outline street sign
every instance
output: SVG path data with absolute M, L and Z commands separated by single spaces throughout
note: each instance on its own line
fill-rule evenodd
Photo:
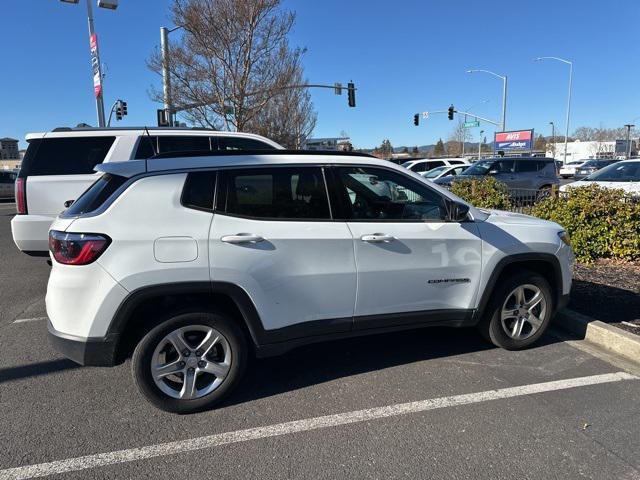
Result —
M 479 127 L 480 125 L 479 121 L 470 121 L 468 122 L 464 122 L 463 127 L 464 128 L 472 128 Z
M 529 130 L 504 132 L 496 132 L 494 138 L 494 151 L 532 150 L 533 145 L 534 129 Z
M 428 119 L 429 117 L 429 112 L 427 111 L 423 112 L 422 111 L 422 115 L 423 119 Z

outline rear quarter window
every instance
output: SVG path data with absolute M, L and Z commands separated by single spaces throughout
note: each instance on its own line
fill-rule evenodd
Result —
M 19 176 L 23 178 L 29 176 L 56 175 L 90 174 L 94 172 L 94 167 L 103 162 L 109 150 L 115 141 L 115 137 L 100 136 L 94 137 L 43 138 L 31 140 L 24 158 L 22 162 Z
M 127 178 L 110 174 L 104 174 L 96 181 L 82 194 L 74 202 L 64 213 L 65 216 L 76 216 L 92 212 L 98 209 L 108 200 L 115 191 L 127 181 Z

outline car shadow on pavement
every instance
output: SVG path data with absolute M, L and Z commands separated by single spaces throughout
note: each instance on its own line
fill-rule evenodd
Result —
M 242 383 L 230 398 L 222 402 L 221 407 L 234 405 L 275 395 L 342 378 L 416 362 L 488 350 L 496 348 L 482 339 L 474 328 L 460 329 L 433 327 L 425 329 L 374 335 L 311 345 L 295 349 L 281 356 L 256 360 L 252 362 Z M 556 337 L 546 334 L 536 344 L 534 348 L 559 342 Z
M 636 293 L 630 290 L 618 288 L 603 284 L 580 280 L 574 280 L 568 308 L 582 314 L 607 323 L 616 323 L 624 321 L 631 322 L 640 319 L 640 293 Z
M 0 384 L 11 381 L 40 376 L 67 370 L 78 368 L 81 366 L 67 359 L 57 359 L 55 360 L 40 362 L 14 367 L 0 369 Z

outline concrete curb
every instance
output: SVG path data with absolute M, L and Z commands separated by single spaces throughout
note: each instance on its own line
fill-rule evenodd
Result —
M 555 325 L 568 331 L 587 341 L 604 349 L 622 356 L 636 363 L 640 363 L 640 336 L 628 332 L 600 321 L 573 311 L 568 309 L 564 309 L 556 314 Z

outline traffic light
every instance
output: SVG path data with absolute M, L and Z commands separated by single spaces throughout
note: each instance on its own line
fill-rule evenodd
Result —
M 356 105 L 355 92 L 355 86 L 353 82 L 349 82 L 347 85 L 348 93 L 348 103 L 349 107 L 355 107 Z
M 419 114 L 415 114 L 413 120 L 414 125 L 417 126 L 419 125 Z
M 453 120 L 454 116 L 454 111 L 455 113 L 454 107 L 455 106 L 451 105 L 450 106 L 448 109 L 448 118 L 449 120 Z
M 117 100 L 116 105 L 115 111 L 117 120 L 122 120 L 124 116 L 128 115 L 127 114 L 127 103 L 121 100 Z

